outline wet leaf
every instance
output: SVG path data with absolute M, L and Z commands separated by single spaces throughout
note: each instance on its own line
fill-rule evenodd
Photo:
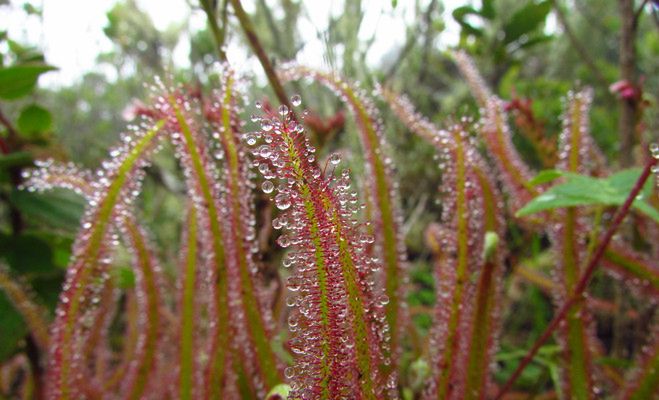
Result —
M 56 69 L 55 67 L 48 65 L 39 63 L 31 64 L 19 65 L 0 69 L 0 98 L 8 100 L 16 99 L 26 95 L 32 91 L 36 84 L 40 75 Z
M 27 327 L 19 313 L 15 309 L 4 293 L 0 289 L 0 339 L 0 363 L 3 362 L 13 355 L 20 346 L 22 338 L 27 334 Z
M 53 260 L 53 254 L 50 246 L 46 241 L 33 234 L 18 235 L 20 236 L 6 235 L 0 236 L 0 252 L 7 263 L 12 270 L 22 275 L 48 273 L 56 270 Z
M 40 134 L 48 132 L 52 127 L 52 116 L 50 112 L 41 106 L 34 104 L 32 104 L 25 107 L 21 112 L 17 122 L 19 131 L 26 137 L 31 138 Z
M 562 176 L 566 178 L 565 182 L 555 185 L 529 202 L 515 214 L 520 217 L 546 210 L 567 207 L 600 205 L 607 206 L 622 205 L 640 175 L 640 169 L 636 168 L 621 171 L 606 178 L 600 179 L 582 175 L 554 170 L 543 171 L 530 181 L 531 184 L 538 184 L 548 182 Z M 658 222 L 659 222 L 659 212 L 645 201 L 651 189 L 651 184 L 649 180 L 642 193 L 633 204 L 633 208 Z
M 543 1 L 539 3 L 530 3 L 523 7 L 513 14 L 508 23 L 503 28 L 505 36 L 504 37 L 504 43 L 508 44 L 519 39 L 524 35 L 530 33 L 541 25 L 545 20 L 548 14 L 551 10 L 551 1 Z
M 29 165 L 32 161 L 32 155 L 28 152 L 15 152 L 7 154 L 0 154 L 0 169 L 5 169 L 17 166 L 25 166 Z
M 16 190 L 11 193 L 10 198 L 11 203 L 28 217 L 37 221 L 45 223 L 55 228 L 60 228 L 70 231 L 74 231 L 78 229 L 80 219 L 84 210 L 84 202 L 81 197 L 68 191 L 62 190 L 56 190 L 46 193 L 34 193 Z

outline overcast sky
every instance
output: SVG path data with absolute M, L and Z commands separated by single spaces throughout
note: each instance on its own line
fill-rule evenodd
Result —
M 31 3 L 43 10 L 42 22 L 36 16 L 27 17 L 21 9 L 26 0 L 10 0 L 10 6 L 0 7 L 0 27 L 6 26 L 12 38 L 21 42 L 32 43 L 44 50 L 48 62 L 58 67 L 58 71 L 44 75 L 42 83 L 51 86 L 69 85 L 85 72 L 96 68 L 96 56 L 101 52 L 111 50 L 113 44 L 103 35 L 103 27 L 107 24 L 106 13 L 117 0 L 32 0 Z M 372 0 L 364 2 L 365 16 L 359 38 L 366 40 L 377 32 L 375 41 L 368 55 L 367 61 L 374 64 L 393 47 L 401 45 L 405 39 L 405 26 L 413 22 L 413 10 L 414 0 L 399 0 L 397 8 L 393 9 L 390 0 Z M 309 18 L 300 19 L 300 31 L 310 30 L 310 34 L 306 37 L 310 42 L 298 57 L 298 61 L 319 66 L 322 62 L 323 44 L 313 43 L 316 29 L 324 29 L 327 25 L 328 15 L 341 13 L 343 0 L 307 0 L 305 5 Z M 202 11 L 192 11 L 185 0 L 137 0 L 138 4 L 149 14 L 158 29 L 164 29 L 171 24 L 187 20 L 192 29 L 202 29 L 206 23 Z M 188 40 L 181 40 L 174 54 L 175 63 L 186 66 L 189 51 Z M 238 46 L 230 46 L 230 58 L 237 68 L 248 62 L 246 53 Z M 450 17 L 445 19 L 449 26 L 448 32 L 442 39 L 442 43 L 455 42 L 457 35 L 457 28 Z M 464 0 L 445 0 L 448 16 L 456 3 L 465 4 Z M 253 1 L 245 0 L 244 4 L 248 12 L 253 6 Z

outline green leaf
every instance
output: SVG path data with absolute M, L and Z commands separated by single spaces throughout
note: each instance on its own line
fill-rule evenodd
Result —
M 0 363 L 4 362 L 15 353 L 20 346 L 22 338 L 27 334 L 28 330 L 26 325 L 21 315 L 16 310 L 12 304 L 7 298 L 4 292 L 0 289 L 0 339 Z
M 113 280 L 116 286 L 123 289 L 126 289 L 135 287 L 136 277 L 134 272 L 132 268 L 124 266 L 116 267 L 111 270 L 112 272 Z
M 488 19 L 491 20 L 496 16 L 496 12 L 494 8 L 494 1 L 492 0 L 482 0 L 482 3 L 480 13 L 483 17 Z
M 533 185 L 548 182 L 560 176 L 564 176 L 567 181 L 554 186 L 530 201 L 516 213 L 517 218 L 542 211 L 558 208 L 580 206 L 589 206 L 598 205 L 603 206 L 622 205 L 641 173 L 639 167 L 618 172 L 606 178 L 600 179 L 582 175 L 560 171 L 552 170 L 543 171 L 530 181 Z M 650 195 L 652 181 L 648 181 L 640 194 L 632 205 L 633 208 L 659 223 L 659 211 L 644 200 Z
M 0 251 L 11 270 L 21 275 L 30 275 L 48 273 L 56 270 L 53 260 L 53 255 L 49 243 L 35 235 L 31 234 L 25 234 L 20 236 L 6 235 L 0 236 Z
M 17 122 L 18 128 L 21 133 L 28 137 L 33 137 L 36 135 L 47 132 L 52 128 L 52 117 L 50 112 L 41 106 L 34 104 L 32 104 L 25 107 L 21 112 Z
M 55 67 L 44 64 L 36 63 L 32 64 L 19 65 L 0 69 L 0 98 L 8 100 L 17 99 L 30 93 L 35 87 L 39 77 L 42 74 L 56 69 Z
M 274 386 L 267 395 L 266 398 L 268 400 L 272 399 L 273 400 L 284 400 L 288 399 L 288 396 L 292 388 L 287 384 L 279 384 Z
M 36 276 L 34 279 L 30 280 L 31 287 L 36 295 L 39 304 L 43 304 L 49 311 L 54 313 L 59 300 L 59 296 L 64 280 L 64 271 L 59 269 L 53 274 Z
M 518 40 L 520 37 L 533 31 L 541 25 L 545 20 L 548 14 L 551 10 L 551 1 L 546 0 L 539 3 L 531 3 L 526 5 L 513 14 L 509 21 L 503 26 L 504 34 L 504 43 L 507 44 Z
M 529 38 L 519 45 L 517 49 L 526 49 L 542 43 L 548 42 L 554 38 L 552 35 L 547 35 L 543 34 L 541 35 L 537 35 Z
M 14 190 L 10 195 L 10 201 L 16 208 L 27 216 L 37 221 L 47 223 L 53 227 L 73 231 L 77 230 L 84 208 L 85 202 L 81 197 L 71 192 L 64 190 L 55 190 L 45 193 L 35 193 L 24 191 Z
M 16 63 L 17 64 L 21 65 L 29 63 L 44 63 L 44 56 L 37 48 L 29 46 L 25 46 L 13 40 L 9 39 L 7 41 L 10 51 L 15 55 Z
M 26 166 L 31 164 L 33 160 L 32 155 L 28 152 L 15 152 L 7 154 L 0 154 L 0 169 L 6 169 L 17 166 Z
M 550 182 L 562 176 L 564 172 L 559 170 L 542 170 L 532 179 L 528 183 L 533 186 L 536 186 Z
M 42 14 L 42 10 L 33 5 L 29 3 L 24 3 L 23 6 L 24 11 L 29 15 L 34 15 L 41 16 Z
M 466 17 L 469 15 L 481 16 L 481 13 L 472 7 L 470 6 L 463 6 L 455 9 L 452 13 L 452 15 L 456 22 L 460 25 L 462 29 L 464 34 L 472 35 L 481 37 L 483 34 L 482 30 L 473 26 L 466 21 Z

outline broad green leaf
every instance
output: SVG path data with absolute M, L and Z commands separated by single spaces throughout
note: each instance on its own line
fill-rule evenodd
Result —
M 604 206 L 622 205 L 640 175 L 640 169 L 636 168 L 621 171 L 610 176 L 602 179 L 571 173 L 553 170 L 543 171 L 530 181 L 531 184 L 538 184 L 548 182 L 560 176 L 564 176 L 566 181 L 552 187 L 529 202 L 516 213 L 517 217 L 524 216 L 551 209 L 567 207 L 599 205 Z M 633 208 L 651 218 L 659 223 L 659 211 L 645 201 L 651 190 L 651 182 L 648 182 L 639 196 L 633 203 Z
M 546 0 L 539 3 L 531 3 L 526 5 L 513 14 L 509 21 L 503 26 L 504 34 L 504 43 L 507 44 L 515 41 L 524 35 L 529 33 L 539 27 L 542 22 L 544 22 L 548 14 L 551 10 L 551 1 Z
M 34 301 L 31 289 L 26 286 L 19 280 L 12 277 L 13 275 L 6 271 L 3 264 L 0 268 L 0 292 L 13 308 L 20 316 L 31 335 L 36 345 L 41 351 L 45 351 L 48 345 L 48 323 L 45 318 L 47 311 Z
M 49 273 L 57 270 L 53 262 L 53 253 L 48 243 L 44 240 L 33 234 L 24 234 L 19 236 L 9 235 L 4 235 L 0 236 L 0 252 L 11 269 L 20 275 Z
M 480 15 L 484 16 L 483 17 L 491 20 L 492 19 L 496 16 L 496 12 L 494 6 L 494 1 L 492 0 L 482 0 L 481 5 Z
M 564 172 L 559 170 L 542 170 L 532 179 L 528 183 L 533 186 L 544 184 L 552 181 L 562 176 L 563 176 Z
M 455 20 L 462 28 L 465 33 L 481 37 L 483 33 L 481 29 L 477 28 L 470 24 L 466 20 L 467 15 L 473 15 L 480 16 L 480 12 L 470 6 L 464 6 L 456 8 L 453 12 L 452 15 Z
M 40 304 L 43 304 L 50 312 L 54 314 L 59 298 L 64 279 L 64 271 L 60 269 L 54 274 L 44 275 L 40 275 L 31 280 L 30 284 Z
M 17 166 L 26 166 L 32 163 L 32 155 L 28 152 L 14 152 L 7 154 L 0 154 L 0 169 L 4 169 Z
M 0 69 L 0 98 L 8 100 L 17 99 L 30 93 L 36 85 L 39 77 L 41 74 L 57 69 L 49 65 L 38 63 L 31 64 L 19 65 Z
M 27 327 L 22 317 L 7 298 L 4 292 L 0 288 L 0 339 L 0 363 L 5 361 L 14 354 L 21 344 L 21 341 L 28 331 Z
M 463 22 L 465 16 L 470 15 L 480 15 L 479 11 L 474 8 L 475 7 L 469 6 L 460 6 L 462 7 L 457 7 L 452 13 L 453 16 L 455 20 L 459 23 Z
M 33 137 L 39 134 L 48 132 L 52 126 L 52 117 L 50 112 L 41 106 L 34 104 L 32 104 L 25 107 L 21 112 L 17 122 L 18 128 L 21 133 L 27 137 Z
M 519 49 L 524 49 L 529 48 L 541 43 L 547 42 L 555 38 L 551 35 L 540 34 L 542 35 L 537 35 L 529 38 L 522 43 L 516 48 Z
M 48 224 L 54 227 L 71 231 L 75 231 L 79 226 L 80 219 L 84 210 L 84 202 L 81 197 L 71 192 L 63 190 L 55 190 L 45 193 L 35 193 L 15 190 L 10 195 L 10 200 L 12 204 L 27 216 L 34 219 Z
M 38 50 L 37 48 L 23 45 L 13 40 L 9 39 L 7 42 L 9 49 L 15 56 L 16 64 L 22 65 L 28 63 L 44 63 L 44 58 L 43 53 Z

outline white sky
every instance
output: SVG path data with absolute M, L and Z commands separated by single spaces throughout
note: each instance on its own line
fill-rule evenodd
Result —
M 21 8 L 25 0 L 11 0 L 9 7 L 0 7 L 0 29 L 8 29 L 11 38 L 22 43 L 31 43 L 44 50 L 47 62 L 58 67 L 58 71 L 47 73 L 42 78 L 42 83 L 48 86 L 69 85 L 85 72 L 97 69 L 96 54 L 112 49 L 112 43 L 104 36 L 103 29 L 107 22 L 106 14 L 117 0 L 32 0 L 31 3 L 43 9 L 43 21 L 34 16 L 27 17 Z M 390 0 L 368 0 L 363 3 L 366 13 L 359 36 L 365 41 L 377 32 L 376 39 L 368 54 L 367 63 L 376 64 L 393 46 L 400 46 L 405 40 L 405 27 L 413 22 L 414 0 L 399 0 L 396 9 L 392 9 Z M 299 27 L 300 32 L 308 32 L 304 37 L 309 42 L 297 59 L 306 65 L 322 66 L 324 45 L 316 40 L 316 29 L 323 30 L 327 27 L 328 15 L 338 15 L 342 8 L 343 0 L 305 0 L 308 18 L 302 18 Z M 204 28 L 205 20 L 202 11 L 192 11 L 187 1 L 195 2 L 195 0 L 137 0 L 139 6 L 149 14 L 158 29 L 164 29 L 172 24 L 187 20 L 193 30 Z M 449 14 L 456 4 L 464 4 L 466 0 L 445 0 L 448 31 L 442 38 L 443 43 L 456 41 L 458 29 Z M 254 64 L 240 46 L 229 44 L 229 57 L 237 68 L 250 66 Z M 177 65 L 185 66 L 188 62 L 189 40 L 181 40 L 174 54 L 174 60 Z M 254 1 L 244 0 L 245 7 L 249 12 L 253 7 Z

